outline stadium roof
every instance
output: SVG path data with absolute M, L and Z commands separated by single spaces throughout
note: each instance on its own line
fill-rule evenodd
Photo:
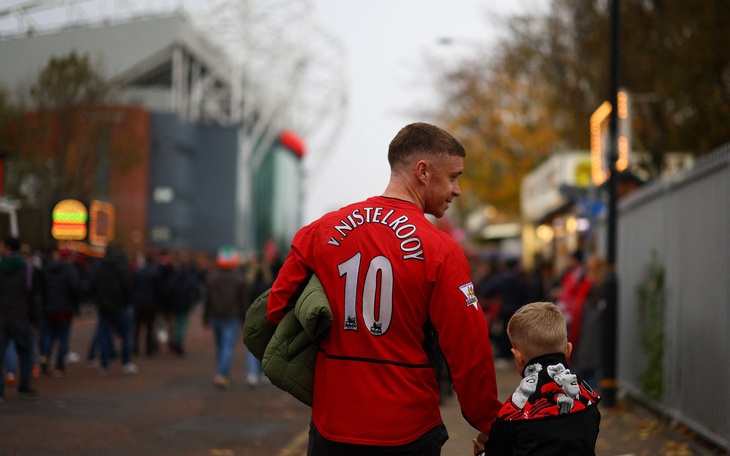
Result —
M 0 39 L 0 60 L 3 64 L 0 74 L 0 82 L 9 92 L 25 91 L 52 57 L 65 57 L 73 51 L 80 55 L 88 54 L 94 66 L 120 93 L 125 102 L 135 102 L 160 110 L 178 111 L 186 118 L 193 120 L 212 120 L 224 124 L 234 123 L 235 119 L 231 119 L 231 73 L 230 64 L 223 53 L 197 32 L 182 14 L 139 18 L 130 21 L 79 27 L 69 27 L 55 32 Z

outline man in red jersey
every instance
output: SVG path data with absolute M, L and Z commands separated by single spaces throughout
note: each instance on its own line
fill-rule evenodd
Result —
M 474 292 L 469 266 L 459 245 L 425 218 L 425 213 L 440 218 L 460 191 L 457 179 L 463 170 L 465 148 L 448 132 L 424 122 L 405 126 L 389 144 L 390 180 L 383 195 L 352 204 L 324 216 L 299 230 L 267 301 L 267 319 L 277 325 L 292 306 L 312 273 L 319 277 L 331 306 L 333 320 L 329 335 L 322 341 L 316 364 L 308 455 L 439 455 L 448 435 L 440 417 L 439 390 L 435 373 L 434 346 L 436 335 L 450 372 L 464 418 L 478 430 L 482 442 L 500 409 L 491 348 L 485 319 Z

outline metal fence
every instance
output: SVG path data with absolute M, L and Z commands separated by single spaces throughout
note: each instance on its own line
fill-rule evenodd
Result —
M 723 448 L 730 449 L 730 143 L 698 161 L 693 169 L 671 180 L 658 181 L 624 198 L 619 204 L 617 265 L 619 277 L 619 292 L 617 370 L 620 390 L 647 403 L 664 414 L 694 430 Z M 659 357 L 660 365 L 652 364 L 651 353 L 641 343 L 651 336 L 646 314 L 647 301 L 640 298 L 637 289 L 648 287 L 658 271 L 664 271 L 664 287 L 653 292 L 661 295 L 658 317 L 663 344 Z M 653 379 L 653 387 L 660 385 L 659 394 L 652 394 L 652 381 L 647 379 L 653 370 L 661 374 Z M 652 276 L 652 260 L 656 267 Z

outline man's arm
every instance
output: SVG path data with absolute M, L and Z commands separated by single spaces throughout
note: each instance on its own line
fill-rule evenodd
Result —
M 272 286 L 267 302 L 267 318 L 269 322 L 276 325 L 281 321 L 288 310 L 294 307 L 297 299 L 306 285 L 312 273 L 307 261 L 312 242 L 312 234 L 309 226 L 299 230 L 292 241 L 291 251 L 287 256 Z
M 465 419 L 482 433 L 487 434 L 502 405 L 498 398 L 498 394 L 492 350 L 485 318 L 474 293 L 468 264 L 457 244 L 450 245 L 449 250 L 438 270 L 430 307 L 431 320 L 439 335 L 439 342 L 450 370 L 454 387 Z

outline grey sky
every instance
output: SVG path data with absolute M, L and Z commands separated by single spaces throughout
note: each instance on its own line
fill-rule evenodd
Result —
M 337 0 L 314 0 L 314 15 L 323 27 L 342 39 L 346 50 L 348 84 L 350 89 L 347 118 L 325 168 L 316 177 L 314 187 L 308 192 L 304 215 L 306 224 L 329 211 L 351 202 L 381 193 L 387 184 L 389 173 L 386 155 L 388 143 L 401 127 L 411 122 L 430 119 L 416 118 L 413 113 L 422 107 L 435 106 L 435 97 L 427 85 L 428 77 L 424 72 L 424 57 L 426 53 L 447 58 L 453 53 L 474 52 L 473 45 L 494 43 L 500 32 L 494 21 L 500 15 L 515 13 L 545 5 L 545 0 L 370 0 L 361 2 Z M 437 44 L 440 37 L 453 37 L 458 42 L 448 47 Z

